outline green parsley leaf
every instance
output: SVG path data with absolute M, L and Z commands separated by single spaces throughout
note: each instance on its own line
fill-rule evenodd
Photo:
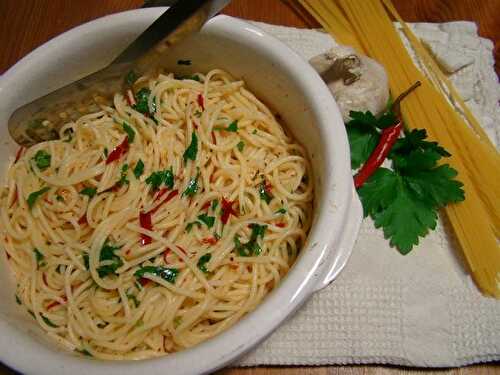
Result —
M 142 160 L 140 159 L 139 159 L 134 168 L 133 173 L 137 179 L 143 174 L 144 170 L 144 164 Z
M 136 103 L 133 107 L 134 109 L 143 114 L 150 114 L 155 112 L 156 110 L 156 105 L 154 101 L 152 103 L 152 110 L 150 111 L 148 103 L 151 92 L 148 88 L 142 88 L 135 94 Z
M 100 278 L 104 277 L 108 275 L 115 274 L 116 270 L 123 265 L 123 261 L 119 256 L 115 254 L 115 251 L 120 249 L 122 246 L 115 246 L 109 245 L 108 240 L 106 240 L 101 250 L 99 258 L 100 262 L 107 261 L 112 261 L 108 264 L 98 267 L 97 270 Z
M 129 179 L 128 181 L 127 173 L 129 166 L 128 164 L 124 164 L 121 169 L 121 172 L 119 181 L 117 183 L 118 186 L 122 186 L 126 184 L 129 184 Z
M 50 167 L 51 163 L 51 155 L 44 150 L 39 150 L 32 159 L 35 163 L 38 168 L 42 171 Z
M 242 244 L 238 236 L 234 237 L 235 248 L 239 255 L 245 257 L 252 256 L 256 256 L 260 254 L 262 250 L 258 243 L 258 237 L 263 238 L 265 234 L 266 228 L 267 230 L 267 225 L 261 225 L 253 223 L 249 225 L 252 230 L 251 234 L 250 239 L 246 244 Z
M 133 143 L 133 142 L 135 138 L 135 132 L 133 128 L 125 122 L 122 125 L 124 130 L 127 134 L 129 143 Z
M 283 207 L 281 208 L 274 213 L 276 214 L 285 214 L 287 213 L 287 209 Z
M 263 180 L 259 185 L 258 189 L 259 191 L 260 199 L 264 201 L 268 204 L 271 202 L 272 198 L 272 196 L 268 191 L 265 180 Z
M 256 135 L 254 134 L 257 134 L 257 129 L 254 129 L 252 133 L 252 134 Z
M 56 195 L 56 200 L 62 202 L 64 202 L 65 201 L 63 196 L 59 195 Z
M 200 118 L 202 114 L 202 112 L 198 110 L 197 109 L 194 113 L 194 115 L 195 117 Z
M 185 229 L 188 234 L 192 229 L 195 224 L 199 226 L 202 225 L 199 222 L 195 221 L 196 222 L 191 222 L 186 225 L 186 229 Z
M 22 305 L 22 302 L 17 294 L 16 293 L 15 298 L 16 302 L 18 305 Z
M 41 189 L 30 194 L 29 195 L 27 199 L 27 203 L 30 209 L 32 209 L 36 201 L 39 197 L 43 195 L 50 190 L 50 187 L 45 187 Z
M 188 184 L 188 185 L 182 194 L 182 197 L 187 196 L 191 197 L 195 195 L 198 190 L 199 186 L 198 185 L 198 181 L 200 174 L 199 169 L 195 177 L 191 178 Z
M 125 78 L 125 81 L 127 85 L 132 86 L 137 80 L 139 78 L 137 74 L 134 70 L 132 70 L 128 72 Z
M 83 253 L 82 258 L 83 256 L 83 262 L 86 269 L 89 270 L 89 254 L 87 253 Z
M 205 213 L 198 216 L 198 220 L 207 225 L 208 228 L 212 228 L 215 222 L 215 217 L 213 216 L 209 216 Z
M 83 349 L 81 350 L 79 349 L 75 349 L 75 351 L 83 355 L 93 357 L 93 356 L 87 349 Z
M 108 150 L 106 147 L 103 149 L 103 153 L 106 159 L 108 156 Z
M 190 144 L 183 154 L 183 158 L 185 163 L 189 160 L 190 160 L 194 161 L 196 158 L 198 150 L 198 140 L 196 135 L 193 131 Z
M 87 187 L 86 187 L 80 191 L 80 194 L 88 196 L 90 199 L 94 197 L 97 191 L 97 188 Z
M 56 325 L 50 320 L 42 314 L 40 314 L 41 317 L 44 322 L 49 326 L 53 328 L 57 328 L 58 326 Z
M 153 172 L 145 181 L 148 185 L 149 183 L 154 191 L 160 188 L 163 183 L 170 189 L 172 189 L 174 185 L 174 176 L 172 166 L 170 169 L 161 171 Z
M 200 257 L 197 263 L 197 267 L 204 273 L 208 273 L 208 268 L 207 270 L 206 265 L 210 260 L 212 256 L 211 253 L 207 253 Z
M 212 128 L 217 131 L 238 132 L 238 120 L 236 120 L 232 122 L 226 127 L 217 127 L 219 126 Z
M 213 200 L 211 206 L 212 211 L 215 211 L 219 203 L 219 201 L 217 200 Z
M 358 191 L 358 193 L 363 204 L 364 216 L 373 215 L 379 211 L 388 207 L 395 199 L 397 192 L 398 176 L 392 171 L 385 168 L 379 168 L 365 183 Z
M 380 137 L 379 133 L 374 128 L 361 126 L 356 124 L 348 123 L 347 122 L 346 129 L 350 146 L 351 158 L 351 168 L 356 169 L 365 163 L 377 145 Z
M 145 266 L 138 269 L 134 274 L 137 278 L 141 278 L 146 274 L 154 275 L 160 277 L 170 283 L 175 284 L 176 277 L 178 276 L 179 270 L 175 268 L 169 268 L 158 266 Z
M 428 229 L 433 229 L 436 227 L 437 215 L 433 207 L 415 197 L 409 189 L 405 188 L 404 183 L 400 178 L 396 186 L 397 194 L 392 203 L 385 209 L 380 211 L 373 215 L 375 226 L 378 228 L 382 227 L 386 238 L 390 240 L 390 244 L 397 247 L 402 254 L 406 254 L 411 250 L 413 246 L 418 244 L 418 238 L 424 236 L 428 233 Z
M 182 322 L 182 317 L 180 316 L 176 316 L 173 320 L 174 329 L 175 328 L 177 328 Z
M 240 141 L 237 145 L 237 149 L 241 152 L 242 152 L 245 146 L 245 143 L 242 141 Z

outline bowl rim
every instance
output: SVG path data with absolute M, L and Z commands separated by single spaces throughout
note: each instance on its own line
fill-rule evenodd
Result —
M 125 374 L 146 371 L 150 374 L 161 374 L 165 369 L 174 370 L 177 374 L 204 373 L 220 368 L 249 350 L 269 335 L 314 292 L 328 270 L 330 264 L 343 254 L 332 256 L 330 248 L 335 247 L 341 240 L 343 229 L 347 226 L 348 212 L 353 194 L 348 142 L 340 113 L 327 87 L 309 64 L 283 43 L 254 25 L 232 17 L 219 15 L 208 22 L 201 32 L 232 33 L 243 40 L 254 43 L 254 48 L 263 49 L 292 74 L 300 69 L 300 75 L 296 78 L 307 96 L 314 98 L 311 110 L 315 113 L 318 128 L 325 143 L 324 158 L 326 167 L 333 167 L 332 160 L 336 160 L 334 169 L 324 174 L 324 185 L 332 188 L 325 189 L 323 203 L 332 209 L 324 209 L 318 218 L 315 229 L 325 238 L 325 245 L 309 244 L 307 253 L 296 263 L 283 283 L 254 310 L 229 329 L 195 347 L 165 356 L 141 361 L 110 361 L 90 360 L 57 352 L 24 335 L 19 335 L 19 331 L 4 321 L 0 321 L 0 345 L 3 349 L 0 358 L 2 362 L 22 372 L 51 374 L 72 371 L 76 374 L 83 374 L 88 371 L 98 374 Z M 78 39 L 80 32 L 98 32 L 129 21 L 150 22 L 161 13 L 158 8 L 132 10 L 102 17 L 76 27 L 54 38 L 32 51 L 7 71 L 0 79 L 0 90 L 11 85 L 22 71 L 43 58 L 47 54 L 69 46 Z M 333 229 L 329 222 L 340 223 Z M 296 276 L 302 274 L 301 280 Z

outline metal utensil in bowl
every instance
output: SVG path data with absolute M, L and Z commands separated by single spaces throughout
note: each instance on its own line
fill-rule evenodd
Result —
M 9 133 L 18 144 L 28 146 L 44 141 L 58 139 L 61 126 L 84 115 L 98 110 L 100 104 L 110 103 L 112 94 L 122 89 L 127 85 L 126 78 L 127 74 L 131 72 L 141 75 L 148 71 L 158 68 L 162 56 L 168 48 L 201 28 L 206 21 L 212 17 L 231 1 L 229 0 L 178 0 L 141 34 L 117 57 L 106 67 L 96 72 L 56 90 L 20 107 L 14 111 L 8 122 Z M 152 2 L 146 2 L 145 6 L 153 6 L 160 5 L 161 1 L 156 0 Z

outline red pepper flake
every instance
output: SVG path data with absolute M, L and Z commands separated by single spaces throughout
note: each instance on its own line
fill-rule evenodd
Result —
M 15 186 L 15 192 L 13 200 L 9 207 L 10 209 L 19 199 L 18 193 L 17 186 Z
M 232 205 L 236 202 L 232 201 L 228 201 L 224 198 L 222 198 L 221 205 L 222 206 L 221 211 L 222 211 L 221 220 L 222 223 L 225 224 L 228 222 L 230 215 L 235 215 L 233 216 L 237 217 L 237 213 L 233 210 Z
M 136 103 L 134 96 L 132 92 L 132 90 L 128 89 L 126 93 L 127 103 L 128 101 L 129 106 L 134 106 Z
M 145 285 L 149 284 L 150 280 L 146 278 L 142 277 L 139 279 L 139 283 L 143 286 L 147 286 Z
M 25 149 L 22 145 L 18 150 L 16 154 L 16 155 L 15 159 L 14 164 L 17 163 L 20 158 L 24 152 Z
M 45 285 L 48 286 L 47 277 L 46 279 L 46 274 L 44 273 L 42 273 L 42 278 Z
M 115 147 L 106 160 L 106 164 L 110 164 L 112 162 L 121 158 L 121 156 L 127 152 L 129 148 L 129 140 L 127 135 L 122 142 L 122 143 Z
M 202 110 L 206 109 L 204 107 L 204 98 L 202 94 L 198 94 L 197 101 Z
M 52 205 L 54 204 L 46 198 L 44 198 L 44 200 L 47 204 Z
M 212 130 L 211 135 L 213 144 L 217 144 L 216 139 L 215 132 L 213 131 Z
M 146 213 L 142 212 L 140 212 L 139 217 L 140 226 L 145 229 L 151 231 L 153 230 L 152 223 L 151 212 Z M 149 236 L 145 234 L 141 234 L 141 245 L 146 245 L 151 243 L 153 239 Z
M 156 201 L 162 197 L 169 189 L 167 188 L 162 188 L 157 194 L 155 198 L 154 197 L 154 201 Z
M 86 213 L 78 220 L 78 224 L 83 225 L 87 225 L 88 223 Z
M 61 303 L 57 301 L 55 301 L 51 303 L 47 306 L 47 310 L 52 309 L 50 308 L 54 307 L 58 305 L 61 305 Z M 67 301 L 67 300 L 66 296 L 63 296 L 62 298 L 65 304 Z
M 5 251 L 7 259 L 10 260 L 11 258 L 10 254 L 6 251 Z
M 194 122 L 193 121 L 194 128 L 197 130 L 198 129 L 198 125 Z
M 172 199 L 178 194 L 178 190 L 172 190 L 174 191 L 170 192 L 168 196 L 160 203 L 154 208 L 149 211 L 150 214 L 154 214 L 162 205 L 166 203 Z
M 178 245 L 176 245 L 179 250 L 184 254 L 186 255 L 186 250 L 180 246 Z
M 203 239 L 200 241 L 204 244 L 215 245 L 218 241 L 219 240 L 214 237 L 208 237 Z
M 201 210 L 204 210 L 209 208 L 211 204 L 210 200 L 209 202 L 208 200 L 201 208 Z
M 127 250 L 125 254 L 128 256 L 129 256 L 131 252 L 131 248 Z
M 276 226 L 282 228 L 286 227 L 286 223 L 283 222 L 279 222 L 275 224 Z
M 269 195 L 272 195 L 272 185 L 269 183 L 265 183 L 264 188 L 265 192 Z
M 168 248 L 164 251 L 163 256 L 165 263 L 168 263 L 167 258 L 167 257 L 171 252 L 172 251 Z

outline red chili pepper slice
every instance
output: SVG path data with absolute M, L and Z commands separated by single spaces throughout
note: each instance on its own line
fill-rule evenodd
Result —
M 210 200 L 209 202 L 208 200 L 201 208 L 201 210 L 204 210 L 209 208 L 211 204 Z
M 150 214 L 154 214 L 162 205 L 166 203 L 172 199 L 178 194 L 178 190 L 172 190 L 165 199 L 154 208 L 149 211 Z
M 168 248 L 164 251 L 163 256 L 165 263 L 168 263 L 167 258 L 167 257 L 170 253 L 172 251 Z
M 160 199 L 169 189 L 167 188 L 162 188 L 157 194 L 155 198 L 154 197 L 154 201 L 156 201 Z
M 153 230 L 152 223 L 151 212 L 146 213 L 142 212 L 140 212 L 139 217 L 140 226 L 145 229 L 151 231 Z M 146 245 L 151 243 L 153 239 L 149 236 L 145 234 L 141 234 L 141 245 Z
M 88 223 L 86 213 L 78 220 L 78 224 L 83 225 L 87 225 Z
M 16 154 L 16 155 L 15 159 L 14 164 L 18 162 L 18 161 L 22 155 L 24 151 L 24 146 L 21 146 L 18 150 Z
M 121 158 L 121 156 L 127 152 L 129 148 L 129 140 L 127 135 L 122 142 L 122 143 L 115 147 L 112 151 L 108 156 L 106 160 L 106 164 L 110 164 L 112 162 Z
M 228 201 L 224 198 L 222 198 L 221 205 L 222 206 L 221 211 L 222 209 L 221 221 L 224 225 L 228 222 L 230 215 L 235 215 L 233 216 L 237 217 L 237 213 L 233 210 L 232 205 L 236 202 L 232 201 Z
M 198 94 L 197 101 L 202 110 L 206 109 L 204 107 L 204 99 L 202 94 Z
M 204 244 L 214 245 L 219 241 L 215 238 L 213 237 L 208 237 L 203 239 L 200 241 Z
M 286 227 L 286 223 L 283 222 L 279 222 L 275 224 L 276 226 L 282 228 Z
M 142 277 L 139 279 L 139 283 L 143 286 L 146 286 L 150 281 L 149 279 Z

